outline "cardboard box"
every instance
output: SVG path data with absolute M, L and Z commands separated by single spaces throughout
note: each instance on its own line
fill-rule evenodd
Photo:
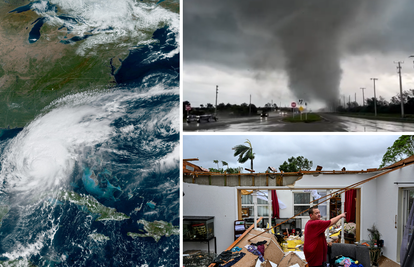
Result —
M 278 264 L 278 267 L 287 267 L 297 264 L 301 267 L 305 267 L 306 265 L 299 256 L 295 255 L 297 254 L 293 252 L 289 252 Z
M 247 254 L 239 261 L 232 266 L 239 267 L 251 267 L 255 266 L 258 256 L 251 253 L 245 248 L 245 246 L 262 241 L 266 241 L 265 248 L 264 258 L 273 262 L 276 263 L 280 262 L 284 255 L 283 251 L 279 245 L 274 235 L 270 233 L 263 233 L 260 231 L 252 229 L 243 239 L 238 242 L 236 246 L 241 247 L 243 252 Z M 254 238 L 253 237 L 261 233 L 261 235 Z

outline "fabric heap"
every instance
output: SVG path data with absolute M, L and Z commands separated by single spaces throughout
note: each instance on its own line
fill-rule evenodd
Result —
M 355 261 L 348 257 L 345 257 L 343 256 L 341 257 L 335 261 L 335 264 L 337 264 L 341 266 L 348 267 L 352 266 L 350 265 L 356 262 Z
M 257 246 L 253 245 L 249 245 L 247 248 L 247 250 L 255 255 L 257 255 L 258 256 L 260 261 L 263 262 L 264 262 L 264 258 L 263 256 L 264 252 L 263 255 L 257 248 Z

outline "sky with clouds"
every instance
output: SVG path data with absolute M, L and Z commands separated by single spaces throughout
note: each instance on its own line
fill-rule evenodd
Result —
M 188 101 L 194 106 L 210 103 L 215 104 L 216 85 L 219 85 L 218 103 L 233 104 L 249 103 L 250 94 L 253 104 L 260 106 L 272 102 L 284 106 L 300 99 L 307 101 L 309 108 L 314 109 L 327 106 L 350 99 L 362 104 L 362 88 L 367 88 L 364 92 L 366 99 L 374 96 L 373 82 L 370 78 L 379 78 L 376 82 L 376 94 L 388 100 L 399 93 L 399 80 L 395 61 L 405 61 L 402 65 L 402 82 L 403 90 L 414 88 L 414 77 L 413 58 L 408 57 L 414 54 L 414 17 L 411 13 L 414 8 L 414 1 L 408 0 L 353 0 L 341 1 L 319 0 L 310 1 L 294 0 L 208 0 L 183 0 L 183 99 Z
M 225 161 L 233 168 L 237 167 L 250 168 L 250 160 L 243 164 L 238 163 L 232 148 L 237 145 L 242 144 L 248 139 L 252 144 L 254 154 L 255 152 L 254 167 L 255 172 L 265 172 L 269 166 L 279 169 L 279 166 L 290 157 L 304 156 L 306 158 L 313 161 L 313 166 L 311 170 L 315 170 L 317 165 L 323 166 L 323 170 L 340 170 L 344 167 L 348 170 L 365 170 L 368 168 L 376 168 L 380 165 L 382 158 L 388 147 L 392 146 L 394 142 L 401 135 L 356 135 L 352 134 L 342 135 L 313 135 L 291 134 L 287 135 L 183 135 L 183 159 L 196 158 L 200 160 L 191 162 L 205 168 L 218 168 L 213 160 Z

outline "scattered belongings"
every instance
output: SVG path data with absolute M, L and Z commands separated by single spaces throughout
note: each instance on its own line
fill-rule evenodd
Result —
M 256 230 L 252 229 L 240 240 L 236 243 L 232 243 L 235 245 L 231 248 L 241 248 L 240 252 L 232 252 L 228 250 L 224 252 L 227 257 L 236 253 L 244 253 L 245 255 L 230 265 L 221 265 L 217 264 L 214 266 L 254 267 L 256 266 L 265 267 L 289 267 L 297 265 L 296 267 L 305 267 L 306 265 L 304 258 L 303 252 L 290 252 L 285 255 L 285 253 L 277 241 L 275 235 L 270 233 L 262 233 L 263 230 L 258 229 Z M 291 238 L 290 241 L 292 241 L 296 248 L 296 242 L 302 241 L 299 239 Z M 254 237 L 261 233 L 261 236 Z

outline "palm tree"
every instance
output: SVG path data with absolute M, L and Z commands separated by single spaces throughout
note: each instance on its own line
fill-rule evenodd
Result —
M 249 158 L 251 162 L 251 170 L 253 170 L 253 160 L 255 157 L 255 153 L 253 153 L 253 149 L 250 141 L 247 139 L 245 143 L 249 144 L 248 145 L 248 146 L 242 144 L 234 147 L 231 149 L 235 150 L 234 154 L 235 158 L 237 156 L 239 157 L 238 160 L 239 163 L 245 163 Z
M 227 166 L 226 170 L 228 170 L 229 166 L 228 168 L 228 163 L 225 161 L 221 161 L 223 166 L 223 170 L 225 165 L 226 166 Z
M 219 161 L 217 160 L 213 160 L 214 163 L 216 163 L 218 168 L 217 168 L 219 171 L 219 163 L 218 165 Z

